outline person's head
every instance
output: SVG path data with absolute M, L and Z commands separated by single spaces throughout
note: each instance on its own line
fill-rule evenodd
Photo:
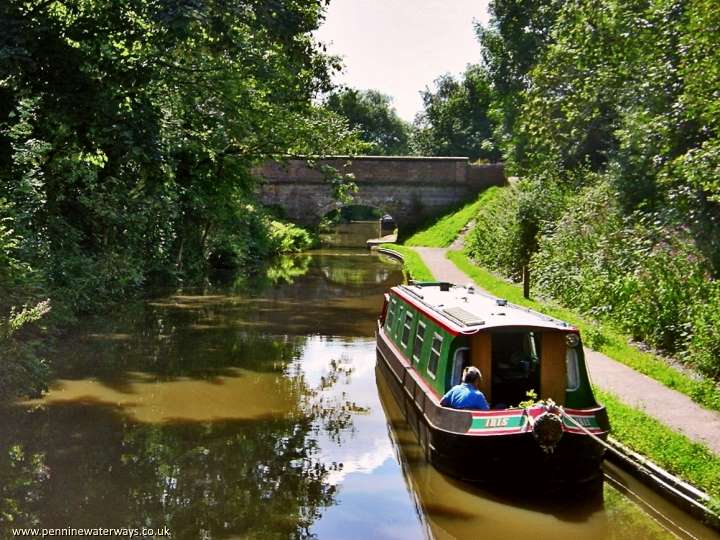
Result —
M 463 383 L 473 384 L 477 387 L 480 383 L 482 379 L 482 375 L 480 371 L 477 367 L 471 366 L 467 366 L 463 371 L 462 379 Z

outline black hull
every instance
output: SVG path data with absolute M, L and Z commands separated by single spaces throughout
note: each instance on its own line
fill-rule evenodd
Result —
M 575 494 L 580 486 L 594 491 L 603 478 L 600 468 L 604 454 L 604 448 L 588 436 L 565 433 L 552 454 L 545 453 L 539 446 L 531 433 L 485 436 L 476 436 L 453 433 L 438 427 L 428 417 L 427 400 L 419 397 L 417 391 L 408 388 L 402 384 L 402 379 L 396 374 L 398 370 L 397 359 L 386 360 L 385 355 L 393 354 L 385 347 L 378 341 L 377 364 L 380 376 L 388 382 L 392 394 L 416 435 L 428 461 L 440 471 L 461 480 L 491 486 L 495 488 L 515 490 L 519 487 L 542 493 L 570 491 Z M 437 423 L 438 417 L 437 412 L 430 415 Z

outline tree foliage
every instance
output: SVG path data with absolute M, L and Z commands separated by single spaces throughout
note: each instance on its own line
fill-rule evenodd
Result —
M 515 128 L 525 96 L 524 92 L 530 85 L 529 71 L 538 61 L 548 44 L 552 42 L 552 30 L 557 13 L 562 3 L 557 0 L 493 0 L 489 6 L 491 20 L 489 26 L 477 25 L 476 32 L 481 45 L 482 64 L 494 92 L 492 105 L 489 110 L 489 115 L 494 124 L 494 140 L 503 152 L 503 160 L 511 166 L 522 154 L 524 146 L 522 133 Z
M 392 104 L 392 98 L 375 90 L 360 90 L 349 88 L 344 88 L 328 95 L 325 99 L 324 104 L 326 108 L 336 113 L 347 120 L 351 128 L 358 131 L 362 140 L 369 145 L 364 151 L 369 154 L 380 155 L 409 155 L 410 125 L 398 116 Z
M 422 155 L 441 156 L 467 156 L 472 160 L 480 159 L 497 162 L 499 155 L 493 136 L 493 123 L 489 116 L 493 95 L 487 73 L 479 66 L 469 66 L 459 80 L 450 75 L 443 75 L 436 80 L 434 90 L 426 89 L 422 92 L 423 108 L 415 120 L 413 144 L 415 151 Z
M 0 4 L 0 194 L 0 289 L 4 314 L 14 305 L 33 305 L 47 295 L 76 311 L 92 310 L 158 279 L 194 279 L 204 274 L 208 260 L 222 260 L 229 252 L 236 263 L 250 263 L 285 243 L 276 239 L 279 230 L 255 203 L 251 167 L 269 157 L 291 154 L 320 154 L 353 151 L 357 142 L 344 120 L 315 104 L 315 97 L 331 89 L 330 78 L 338 60 L 325 54 L 311 35 L 322 19 L 326 0 L 260 1 L 38 0 L 9 0 Z
M 24 240 L 19 248 L 24 259 L 40 265 L 47 264 L 50 283 L 71 293 L 79 288 L 94 296 L 100 291 L 113 295 L 141 285 L 153 274 L 192 274 L 202 267 L 214 238 L 236 225 L 240 228 L 241 201 L 251 199 L 254 184 L 249 167 L 265 157 L 290 153 L 326 153 L 351 142 L 344 124 L 311 103 L 316 93 L 329 89 L 329 74 L 336 60 L 321 54 L 311 35 L 322 17 L 323 2 L 172 2 L 73 0 L 64 2 L 5 2 L 0 9 L 3 46 L 0 54 L 1 90 L 0 184 L 17 211 L 14 224 Z M 83 308 L 86 300 L 79 296 L 74 300 Z
M 717 279 L 720 269 L 720 125 L 718 120 L 720 16 L 715 3 L 705 0 L 682 2 L 677 0 L 589 1 L 570 2 L 506 0 L 493 2 L 491 25 L 478 30 L 485 66 L 495 95 L 490 114 L 498 123 L 497 135 L 509 170 L 523 177 L 512 203 L 486 210 L 480 217 L 480 223 L 514 223 L 494 244 L 486 231 L 477 230 L 471 238 L 471 251 L 482 259 L 495 253 L 499 268 L 514 276 L 523 260 L 530 260 L 538 289 L 595 314 L 614 320 L 637 338 L 684 356 L 712 377 L 720 374 L 720 362 L 708 358 L 720 347 L 717 313 Z

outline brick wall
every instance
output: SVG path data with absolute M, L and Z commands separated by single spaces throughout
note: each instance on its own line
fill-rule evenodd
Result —
M 330 189 L 320 170 L 321 165 L 330 165 L 342 173 L 352 173 L 359 188 L 353 203 L 372 206 L 392 215 L 400 225 L 417 223 L 448 208 L 471 198 L 485 187 L 505 183 L 502 165 L 470 165 L 465 157 L 401 157 L 361 156 L 352 158 L 337 156 L 316 161 L 316 168 L 308 167 L 306 160 L 290 159 L 284 163 L 268 162 L 254 170 L 255 174 L 263 179 L 259 189 L 261 201 L 266 204 L 282 206 L 289 218 L 304 224 L 315 224 L 328 212 L 337 207 L 337 203 L 333 200 Z

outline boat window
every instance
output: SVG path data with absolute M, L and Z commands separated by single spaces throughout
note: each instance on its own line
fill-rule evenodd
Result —
M 408 310 L 405 314 L 404 324 L 402 332 L 401 343 L 402 347 L 407 347 L 411 333 L 412 324 L 413 320 L 413 313 Z
M 578 389 L 580 385 L 579 369 L 578 362 L 578 357 L 576 349 L 568 347 L 566 351 L 566 363 L 567 385 L 567 391 L 574 391 Z
M 451 386 L 455 386 L 461 382 L 462 375 L 464 368 L 470 364 L 469 351 L 468 347 L 457 348 L 454 356 L 452 373 Z
M 426 328 L 426 324 L 421 321 L 419 321 L 417 326 L 413 349 L 413 358 L 416 362 L 420 361 L 424 339 L 425 332 Z
M 390 303 L 388 309 L 386 320 L 386 329 L 391 330 L 394 322 L 394 318 L 396 309 L 396 301 L 394 297 L 391 297 Z
M 406 309 L 403 304 L 399 303 L 397 312 L 396 316 L 396 320 L 394 324 L 394 334 L 396 341 L 400 334 L 400 330 L 402 322 Z
M 440 357 L 443 339 L 441 335 L 437 333 L 434 333 L 432 342 L 430 355 L 428 363 L 427 370 L 428 374 L 433 378 L 435 378 Z

